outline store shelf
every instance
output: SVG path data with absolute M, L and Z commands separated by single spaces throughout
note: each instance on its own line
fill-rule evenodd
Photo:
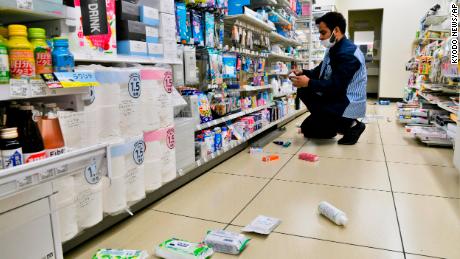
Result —
M 248 114 L 256 112 L 270 107 L 274 105 L 275 104 L 271 103 L 270 104 L 250 109 L 233 114 L 217 119 L 211 121 L 206 123 L 201 124 L 196 126 L 196 131 L 202 130 L 225 122 L 230 121 Z
M 299 46 L 303 45 L 299 42 L 295 40 L 287 38 L 283 36 L 276 32 L 271 32 L 270 35 L 270 39 L 272 44 L 276 44 L 277 43 L 282 44 L 286 46 Z
M 241 92 L 244 92 L 259 91 L 271 89 L 273 88 L 269 85 L 263 86 L 253 86 L 245 85 L 247 86 L 243 86 L 241 89 L 237 89 Z
M 287 0 L 275 0 L 277 1 L 276 6 L 279 7 L 290 7 L 290 2 Z
M 252 0 L 251 3 L 251 7 L 255 9 L 261 7 L 270 7 L 277 4 L 277 1 L 275 0 Z
M 272 15 L 273 15 L 277 17 L 278 21 L 273 23 L 278 24 L 279 24 L 283 26 L 286 26 L 292 24 L 289 21 L 279 14 L 277 12 L 273 11 L 269 14 Z
M 13 0 L 0 0 L 0 22 L 4 24 L 13 23 L 18 23 L 38 21 L 51 20 L 62 19 L 66 18 L 66 6 L 57 3 L 52 1 L 40 0 L 17 1 Z
M 445 21 L 448 17 L 447 15 L 430 15 L 432 16 L 428 16 L 425 21 L 425 25 L 434 25 L 439 24 Z
M 257 52 L 245 49 L 238 49 L 234 50 L 226 51 L 223 53 L 230 53 L 237 54 L 254 57 L 258 57 L 267 58 L 269 54 L 264 52 Z
M 292 92 L 277 94 L 276 94 L 272 97 L 277 98 L 278 98 L 286 96 L 289 96 L 297 93 L 296 91 L 292 91 Z
M 183 62 L 179 59 L 173 59 L 155 58 L 151 57 L 133 56 L 122 55 L 108 56 L 97 56 L 86 55 L 79 53 L 74 53 L 75 61 L 78 62 L 104 63 L 132 63 L 137 64 L 135 63 L 142 64 L 180 64 Z
M 437 104 L 440 108 L 445 110 L 451 113 L 458 113 L 458 110 L 453 109 L 448 106 L 445 104 L 441 102 L 438 102 Z
M 89 94 L 89 88 L 87 87 L 58 88 L 54 89 L 48 88 L 43 82 L 40 84 L 32 84 L 14 85 L 16 86 L 8 85 L 0 85 L 0 101 L 3 101 L 36 98 L 60 96 L 82 94 Z
M 283 61 L 293 61 L 295 58 L 285 55 L 281 54 L 274 53 L 270 53 L 268 57 L 270 59 L 275 59 Z
M 104 165 L 107 151 L 107 144 L 101 144 L 95 146 L 87 147 L 77 150 L 68 152 L 61 155 L 34 162 L 0 171 L 0 197 L 11 195 L 15 193 L 32 187 L 78 171 L 89 173 L 88 177 L 101 176 L 101 170 Z M 92 171 L 88 170 L 89 166 L 97 171 Z
M 230 15 L 225 17 L 224 20 L 228 22 L 233 22 L 237 20 L 244 22 L 251 25 L 262 29 L 268 32 L 275 30 L 275 28 L 267 23 L 256 18 L 252 16 L 245 13 L 245 14 L 234 15 Z
M 215 153 L 199 160 L 193 165 L 187 168 L 180 169 L 178 174 L 185 174 L 190 171 L 207 163 L 214 159 L 218 158 L 218 157 L 223 155 L 233 149 L 246 142 L 267 130 L 277 125 L 283 124 L 285 122 L 290 120 L 294 117 L 296 117 L 306 112 L 305 107 L 288 115 L 276 121 L 270 123 L 259 130 L 254 132 L 247 137 L 241 140 L 233 141 L 230 145 Z

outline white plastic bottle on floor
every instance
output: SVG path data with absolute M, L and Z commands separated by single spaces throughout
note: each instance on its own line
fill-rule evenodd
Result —
M 338 209 L 331 204 L 325 201 L 323 201 L 319 204 L 318 208 L 319 212 L 326 217 L 332 221 L 336 224 L 345 226 L 347 224 L 348 220 L 346 214 L 342 211 Z

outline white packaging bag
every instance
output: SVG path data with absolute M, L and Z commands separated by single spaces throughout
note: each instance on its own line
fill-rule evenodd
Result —
M 145 159 L 145 143 L 143 139 L 143 135 L 140 135 L 127 140 L 126 144 L 129 148 L 130 152 L 125 155 L 126 174 L 125 178 L 126 184 L 126 190 L 127 200 L 128 204 L 133 203 L 145 198 L 145 183 L 144 168 L 143 164 Z

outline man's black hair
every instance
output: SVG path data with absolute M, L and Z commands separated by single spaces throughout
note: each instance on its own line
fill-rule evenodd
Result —
M 322 22 L 324 22 L 328 28 L 332 31 L 333 31 L 335 27 L 338 27 L 343 34 L 347 33 L 346 32 L 346 21 L 342 14 L 338 12 L 329 12 L 315 20 L 316 25 L 318 25 Z

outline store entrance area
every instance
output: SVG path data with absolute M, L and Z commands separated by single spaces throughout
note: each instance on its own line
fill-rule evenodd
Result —
M 252 240 L 238 258 L 262 258 L 266 259 L 293 258 L 379 258 L 383 259 L 398 258 L 423 259 L 422 255 L 437 258 L 460 258 L 458 222 L 460 215 L 460 191 L 459 174 L 452 165 L 452 149 L 435 149 L 422 146 L 404 132 L 404 128 L 393 119 L 396 105 L 384 106 L 374 105 L 375 101 L 370 101 L 368 107 L 368 118 L 367 129 L 356 146 L 338 146 L 336 140 L 324 141 L 313 141 L 302 138 L 296 126 L 308 115 L 303 115 L 287 125 L 286 132 L 277 139 L 293 143 L 287 149 L 271 143 L 263 148 L 265 152 L 279 155 L 279 161 L 262 162 L 260 155 L 251 155 L 246 149 L 195 180 L 132 217 L 65 255 L 66 258 L 90 258 L 100 248 L 124 248 L 145 250 L 150 254 L 154 254 L 154 247 L 168 238 L 175 237 L 196 242 L 202 240 L 208 230 L 225 229 L 238 232 L 259 215 L 280 218 L 281 224 L 268 236 L 248 235 Z M 350 219 L 345 227 L 339 226 L 318 214 L 318 204 L 322 201 L 327 201 L 344 211 Z M 320 158 L 318 162 L 309 162 L 297 159 L 300 152 L 316 153 Z M 234 256 L 217 253 L 211 258 L 237 258 Z

